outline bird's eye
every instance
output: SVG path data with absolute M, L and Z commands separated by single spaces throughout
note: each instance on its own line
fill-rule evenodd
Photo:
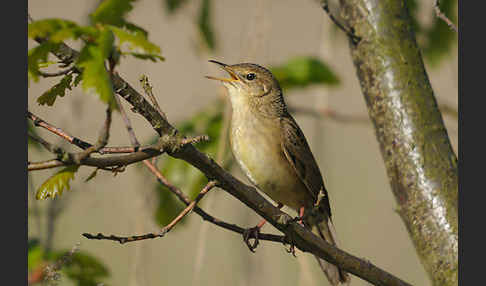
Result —
M 253 73 L 248 73 L 246 76 L 246 77 L 248 80 L 252 80 L 256 78 L 256 75 Z

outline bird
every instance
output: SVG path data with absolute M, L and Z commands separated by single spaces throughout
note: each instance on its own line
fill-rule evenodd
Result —
M 332 245 L 336 245 L 336 236 L 331 216 L 331 211 L 328 194 L 319 168 L 305 137 L 301 129 L 289 112 L 284 100 L 282 90 L 276 78 L 268 69 L 254 63 L 242 63 L 230 65 L 210 59 L 209 62 L 216 64 L 229 74 L 229 78 L 205 76 L 209 79 L 220 81 L 227 90 L 232 108 L 229 139 L 233 155 L 242 170 L 251 183 L 277 203 L 280 209 L 284 204 L 299 213 L 301 219 L 300 223 L 309 228 L 312 232 Z M 320 267 L 332 285 L 349 284 L 350 278 L 348 273 L 328 262 L 315 256 L 318 261 Z M 305 215 L 308 211 L 317 210 L 318 215 Z M 264 219 L 256 228 L 260 229 L 265 223 Z

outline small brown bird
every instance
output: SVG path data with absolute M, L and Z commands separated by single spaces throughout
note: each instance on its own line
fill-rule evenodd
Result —
M 246 63 L 230 65 L 211 60 L 218 65 L 229 74 L 231 78 L 222 78 L 207 76 L 207 78 L 221 81 L 228 91 L 233 109 L 231 124 L 230 139 L 233 155 L 248 178 L 255 186 L 269 196 L 281 206 L 286 205 L 298 212 L 304 218 L 303 222 L 311 231 L 331 244 L 336 245 L 334 228 L 332 222 L 329 200 L 320 171 L 302 131 L 288 111 L 278 82 L 269 70 L 256 64 Z M 334 265 L 316 257 L 321 268 L 332 285 L 349 282 L 349 275 Z M 315 210 L 315 203 L 321 201 L 317 211 L 319 215 L 304 216 L 304 211 Z M 259 227 L 264 224 L 260 222 Z

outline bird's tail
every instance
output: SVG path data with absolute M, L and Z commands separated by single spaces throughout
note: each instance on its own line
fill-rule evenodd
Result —
M 316 256 L 315 256 L 322 270 L 327 277 L 332 286 L 343 284 L 349 285 L 350 281 L 349 274 L 345 272 L 341 269 L 334 265 Z M 322 238 L 327 242 L 335 246 L 336 246 L 336 236 L 333 224 L 330 218 L 328 218 L 323 220 L 319 223 L 314 224 L 311 228 L 312 232 Z

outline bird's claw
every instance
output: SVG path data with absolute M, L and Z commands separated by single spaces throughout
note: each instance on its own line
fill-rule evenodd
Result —
M 294 243 L 290 240 L 289 247 L 287 250 L 287 243 L 284 242 L 283 244 L 285 248 L 286 252 L 292 254 L 295 258 L 296 256 L 295 251 L 295 247 Z
M 243 239 L 246 244 L 251 252 L 255 252 L 255 250 L 257 247 L 259 243 L 259 241 L 258 237 L 260 232 L 260 228 L 258 226 L 254 226 L 256 227 L 248 228 L 243 232 Z M 254 242 L 252 243 L 251 244 L 250 239 L 254 239 Z

